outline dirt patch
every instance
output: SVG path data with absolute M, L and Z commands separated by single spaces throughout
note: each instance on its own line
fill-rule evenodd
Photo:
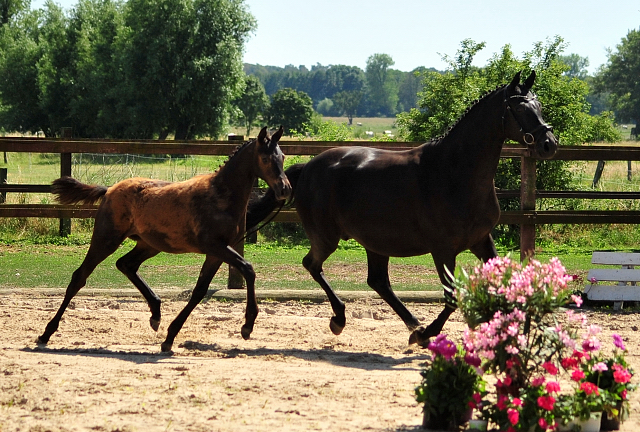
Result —
M 407 346 L 409 331 L 385 303 L 374 299 L 347 303 L 348 324 L 341 336 L 332 336 L 328 326 L 331 313 L 329 303 L 263 302 L 251 341 L 243 341 L 240 334 L 245 304 L 238 302 L 208 301 L 196 309 L 177 338 L 172 356 L 159 353 L 168 323 L 184 305 L 184 301 L 168 300 L 163 303 L 163 322 L 158 335 L 150 329 L 148 308 L 141 298 L 77 297 L 46 349 L 37 347 L 34 342 L 59 305 L 62 298 L 23 293 L 0 296 L 0 431 L 295 431 L 320 430 L 343 431 L 417 431 L 421 422 L 421 409 L 414 401 L 413 390 L 420 380 L 419 370 L 427 355 L 422 349 Z M 602 325 L 605 335 L 617 332 L 623 336 L 631 353 L 628 360 L 636 370 L 640 370 L 638 320 L 636 314 L 589 313 L 591 321 Z M 423 322 L 430 322 L 442 308 L 437 304 L 411 304 L 407 305 Z M 637 391 L 632 394 L 632 417 L 622 427 L 623 431 L 640 430 L 640 398 Z M 445 326 L 445 332 L 459 341 L 464 327 L 458 312 Z

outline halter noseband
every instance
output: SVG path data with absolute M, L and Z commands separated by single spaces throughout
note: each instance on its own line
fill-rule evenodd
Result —
M 504 95 L 505 112 L 502 117 L 503 123 L 503 131 L 505 127 L 504 123 L 507 111 L 510 112 L 513 118 L 519 126 L 520 130 L 523 134 L 523 141 L 529 146 L 533 145 L 536 141 L 535 136 L 541 129 L 545 132 L 553 131 L 553 128 L 546 123 L 542 123 L 529 132 L 524 132 L 523 127 L 518 118 L 513 111 L 509 103 L 509 99 L 523 99 L 526 101 L 536 100 L 538 96 L 528 97 L 525 95 L 517 95 L 507 96 L 507 89 L 505 86 Z

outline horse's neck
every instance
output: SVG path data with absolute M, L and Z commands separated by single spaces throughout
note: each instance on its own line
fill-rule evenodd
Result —
M 472 176 L 479 186 L 485 186 L 489 183 L 493 184 L 493 179 L 498 165 L 500 154 L 505 138 L 503 123 L 504 107 L 502 91 L 496 90 L 485 97 L 471 108 L 446 135 L 439 144 L 446 158 L 450 158 L 452 167 L 457 167 L 455 175 Z
M 243 206 L 247 206 L 243 201 L 247 200 L 250 194 L 257 176 L 254 168 L 255 164 L 252 144 L 248 144 L 241 148 L 214 174 L 213 181 L 213 185 L 219 190 L 226 190 L 228 194 L 234 197 Z

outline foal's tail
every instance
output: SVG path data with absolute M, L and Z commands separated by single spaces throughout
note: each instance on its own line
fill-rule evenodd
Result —
M 80 203 L 89 204 L 93 204 L 100 200 L 106 193 L 108 188 L 104 186 L 92 185 L 88 185 L 80 182 L 72 177 L 64 176 L 52 182 L 52 192 L 56 197 L 57 201 L 62 204 L 75 204 Z
M 262 221 L 270 215 L 272 211 L 278 207 L 281 201 L 278 201 L 275 197 L 275 193 L 270 187 L 265 194 L 259 197 L 253 199 L 249 202 L 246 217 L 246 225 L 247 231 L 257 226 Z M 294 200 L 296 187 L 298 179 L 305 165 L 306 164 L 295 164 L 284 171 L 292 187 L 292 192 L 288 202 L 290 203 Z

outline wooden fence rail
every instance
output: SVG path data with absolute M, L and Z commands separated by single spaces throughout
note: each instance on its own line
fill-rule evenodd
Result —
M 521 257 L 532 255 L 535 247 L 535 224 L 604 224 L 609 223 L 640 224 L 640 211 L 536 211 L 535 199 L 548 198 L 612 199 L 640 199 L 640 192 L 556 191 L 539 191 L 535 190 L 536 178 L 536 161 L 527 149 L 516 145 L 504 145 L 501 157 L 520 159 L 522 168 L 521 189 L 517 191 L 498 191 L 498 197 L 520 197 L 521 210 L 502 212 L 499 223 L 519 225 L 521 229 Z M 238 143 L 231 141 L 90 140 L 64 138 L 56 139 L 0 137 L 0 152 L 57 153 L 61 154 L 61 175 L 71 175 L 71 154 L 77 153 L 130 154 L 168 154 L 215 155 L 226 156 L 232 153 Z M 0 217 L 42 217 L 66 219 L 95 217 L 96 206 L 74 206 L 50 204 L 6 204 L 0 204 Z M 640 161 L 640 147 L 595 145 L 591 146 L 561 146 L 554 158 L 560 160 L 605 161 Z M 359 142 L 281 141 L 280 146 L 286 155 L 316 155 L 332 147 L 357 145 L 396 150 L 412 149 L 422 143 L 412 142 Z M 36 192 L 50 192 L 50 185 L 4 184 L 0 181 L 0 194 Z M 275 217 L 276 222 L 299 221 L 294 210 L 285 210 Z

